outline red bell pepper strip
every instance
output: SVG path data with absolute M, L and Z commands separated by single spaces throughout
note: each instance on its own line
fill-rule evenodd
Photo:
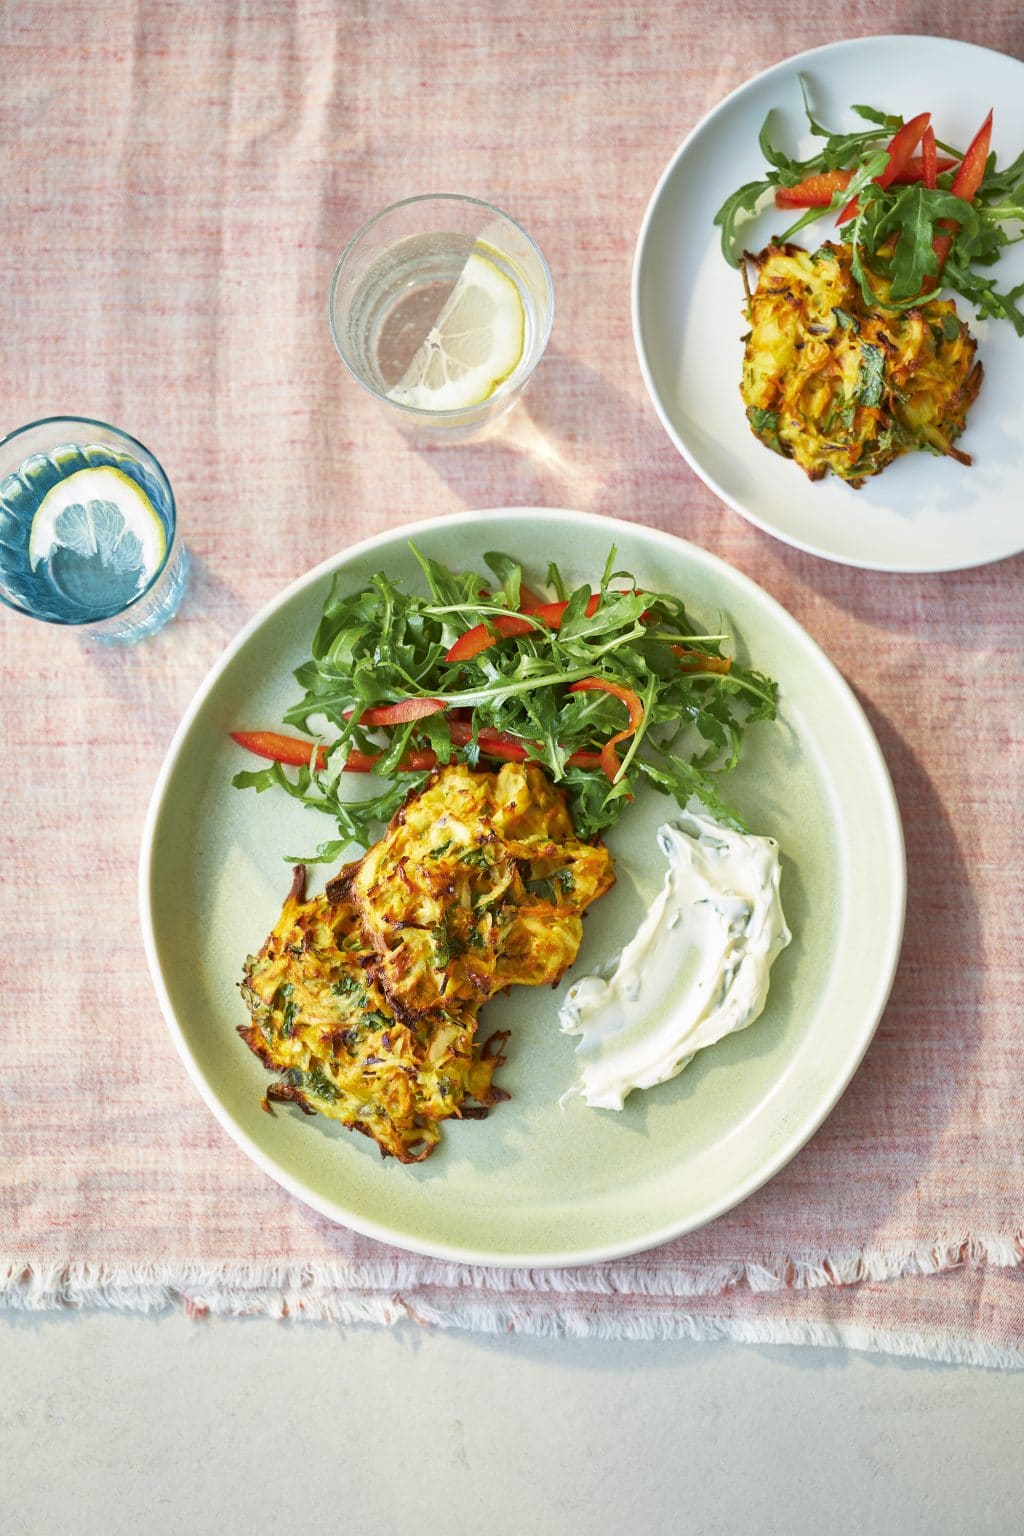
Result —
M 247 750 L 264 758 L 290 766 L 306 767 L 310 762 L 312 742 L 268 731 L 230 732 L 233 740 Z M 526 761 L 530 756 L 529 745 L 506 733 L 483 727 L 477 736 L 482 756 L 507 761 Z M 409 751 L 398 765 L 402 771 L 421 771 L 437 766 L 437 756 L 430 748 Z M 361 773 L 371 773 L 382 754 L 372 755 L 351 749 L 343 771 Z M 463 746 L 472 740 L 473 732 L 471 722 L 453 720 L 451 730 L 452 745 Z M 572 766 L 597 769 L 601 764 L 599 753 L 580 750 L 572 754 L 567 761 Z M 326 748 L 322 745 L 317 748 L 316 769 L 323 770 L 326 764 Z
M 967 201 L 972 201 L 979 189 L 984 178 L 990 147 L 993 122 L 993 113 L 991 109 L 968 148 L 951 185 L 951 192 Z
M 921 179 L 925 188 L 929 190 L 935 190 L 937 186 L 938 162 L 935 135 L 930 123 L 925 131 L 922 140 L 921 164 L 922 168 Z
M 546 601 L 521 582 L 520 589 L 520 598 L 519 611 L 525 614 L 534 614 L 539 607 L 545 606 Z
M 233 740 L 247 750 L 262 757 L 291 766 L 307 767 L 310 763 L 313 742 L 268 731 L 243 732 L 230 732 Z M 404 771 L 414 771 L 436 766 L 436 756 L 431 750 L 408 752 L 398 766 Z M 345 764 L 345 772 L 370 773 L 379 758 L 351 748 Z M 319 772 L 326 766 L 327 749 L 323 744 L 317 747 L 315 767 Z
M 465 632 L 450 648 L 445 657 L 447 663 L 456 663 L 472 659 L 484 650 L 497 643 L 500 639 L 528 634 L 536 629 L 536 624 L 515 615 L 497 615 Z M 568 602 L 554 602 L 539 605 L 532 610 L 531 617 L 554 630 L 559 630 Z M 595 594 L 588 600 L 586 615 L 591 618 L 599 606 L 599 596 Z
M 477 738 L 482 755 L 510 761 L 524 761 L 536 755 L 539 750 L 539 745 L 519 739 L 509 733 L 499 731 L 489 727 L 480 727 Z M 456 720 L 450 723 L 452 745 L 461 746 L 467 745 L 473 738 L 473 728 L 470 721 Z M 582 749 L 571 754 L 567 761 L 568 765 L 586 768 L 597 768 L 601 766 L 599 754 Z
M 506 742 L 497 739 L 481 738 L 478 743 L 481 756 L 505 762 L 524 762 L 531 756 L 526 747 L 516 741 Z
M 957 226 L 950 220 L 944 220 L 939 223 L 944 232 L 933 236 L 932 247 L 937 259 L 937 269 L 935 274 L 925 277 L 922 286 L 923 292 L 927 293 L 931 292 L 938 286 L 947 257 L 949 253 Z
M 912 154 L 917 148 L 930 121 L 930 112 L 920 114 L 903 125 L 896 133 L 888 146 L 889 161 L 886 167 L 874 180 L 881 187 L 888 187 L 905 167 Z M 854 197 L 840 212 L 836 220 L 836 225 L 842 225 L 858 213 L 858 202 Z
M 487 624 L 481 623 L 469 629 L 455 641 L 446 654 L 445 662 L 454 663 L 470 660 L 503 638 L 527 634 L 536 626 L 514 615 L 499 615 L 491 618 Z
M 633 735 L 643 720 L 643 706 L 639 697 L 632 689 L 606 679 L 594 677 L 581 680 L 569 685 L 568 692 L 599 691 L 611 694 L 625 703 L 629 716 L 629 725 L 625 730 L 614 735 L 603 745 L 599 754 L 600 765 L 609 781 L 614 783 L 621 768 L 621 763 L 615 750 L 617 744 Z
M 840 169 L 812 174 L 793 186 L 776 188 L 775 197 L 776 206 L 780 208 L 828 207 L 837 191 L 845 189 L 852 178 L 852 172 Z
M 260 756 L 286 765 L 304 767 L 309 765 L 313 742 L 268 731 L 230 732 L 233 740 L 248 751 Z M 407 753 L 399 765 L 401 771 L 416 771 L 436 766 L 436 754 L 430 750 L 415 750 Z M 370 773 L 379 759 L 379 755 L 371 755 L 351 748 L 345 764 L 345 772 Z M 319 772 L 326 767 L 327 748 L 321 744 L 317 749 L 315 766 Z
M 529 755 L 526 744 L 508 733 L 497 731 L 492 728 L 481 727 L 477 737 L 481 752 L 510 761 L 524 761 Z M 473 729 L 472 722 L 468 720 L 455 720 L 450 723 L 450 733 L 453 746 L 465 746 L 473 740 Z
M 238 731 L 230 733 L 233 740 L 247 750 L 259 756 L 291 766 L 309 766 L 314 743 L 268 731 Z M 321 771 L 326 765 L 326 748 L 322 745 L 317 748 L 316 768 Z
M 782 209 L 818 207 L 828 208 L 836 191 L 844 190 L 852 178 L 852 172 L 838 169 L 814 174 L 792 186 L 775 188 L 775 204 Z M 902 169 L 892 178 L 890 185 L 911 185 L 920 181 L 934 189 L 935 181 L 929 181 L 925 154 L 911 156 Z M 928 131 L 932 134 L 932 175 L 952 169 L 958 163 L 953 157 L 935 155 L 934 134 L 929 125 Z
M 966 152 L 951 185 L 950 192 L 969 202 L 976 196 L 984 177 L 991 141 L 993 114 L 991 109 Z M 933 237 L 932 245 L 937 259 L 937 273 L 925 280 L 924 291 L 930 291 L 937 286 L 958 227 L 954 220 L 942 220 L 939 225 L 940 232 Z
M 680 668 L 684 671 L 709 671 L 722 674 L 728 673 L 731 668 L 731 659 L 708 654 L 692 649 L 671 645 L 671 649 L 680 660 Z
M 409 698 L 392 704 L 367 708 L 360 714 L 359 723 L 366 726 L 386 726 L 405 723 L 428 717 L 443 711 L 446 707 L 445 700 L 438 698 Z
M 571 754 L 567 761 L 568 766 L 574 766 L 589 769 L 604 769 L 600 753 L 581 749 Z
M 568 606 L 568 602 L 557 601 L 540 605 L 533 612 L 533 617 L 539 619 L 548 627 L 555 630 L 559 629 L 565 612 Z M 599 607 L 600 599 L 599 594 L 591 594 L 585 609 L 586 617 L 593 617 Z
M 909 185 L 921 181 L 927 185 L 923 152 L 921 156 L 911 156 L 902 170 L 892 180 L 890 184 L 896 186 Z M 935 162 L 936 174 L 950 170 L 958 163 L 954 158 L 943 155 L 936 155 Z M 934 139 L 934 130 L 931 131 Z M 922 140 L 922 151 L 924 144 Z
M 370 755 L 353 748 L 349 752 L 344 767 L 344 772 L 367 773 L 373 772 L 380 755 Z M 436 765 L 436 756 L 430 749 L 407 753 L 398 766 L 399 771 L 413 771 L 431 768 Z

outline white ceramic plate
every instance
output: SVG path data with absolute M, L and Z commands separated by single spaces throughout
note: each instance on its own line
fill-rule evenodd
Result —
M 184 1062 L 215 1115 L 250 1156 L 293 1194 L 339 1222 L 413 1250 L 476 1262 L 522 1266 L 598 1260 L 646 1248 L 707 1222 L 753 1192 L 804 1144 L 836 1102 L 866 1048 L 889 992 L 903 931 L 904 865 L 899 819 L 884 761 L 860 707 L 831 663 L 792 618 L 754 584 L 705 551 L 639 525 L 542 508 L 482 513 L 424 522 L 371 539 L 326 562 L 280 595 L 237 638 L 203 684 L 174 738 L 153 796 L 139 866 L 142 923 L 156 991 Z M 284 1107 L 272 1119 L 259 1108 L 269 1077 L 234 1032 L 248 1018 L 237 989 L 245 956 L 257 950 L 277 918 L 291 877 L 282 855 L 305 851 L 332 834 L 332 822 L 280 795 L 236 791 L 230 777 L 250 760 L 227 736 L 232 727 L 276 728 L 296 689 L 290 671 L 305 658 L 334 571 L 359 588 L 379 568 L 421 588 L 408 537 L 425 553 L 464 569 L 495 548 L 523 556 L 535 582 L 554 558 L 574 582 L 595 578 L 611 543 L 641 586 L 682 594 L 697 619 L 727 617 L 738 654 L 780 680 L 781 721 L 750 729 L 742 766 L 723 788 L 755 830 L 775 834 L 784 853 L 783 902 L 795 939 L 774 966 L 768 1009 L 753 1027 L 702 1053 L 678 1079 L 630 1098 L 620 1114 L 557 1102 L 575 1079 L 574 1042 L 556 1028 L 560 990 L 521 988 L 487 1005 L 486 1024 L 513 1031 L 500 1082 L 513 1096 L 480 1122 L 446 1123 L 441 1145 L 423 1166 L 381 1161 L 373 1144 L 320 1117 L 309 1120 Z M 652 791 L 639 796 L 607 840 L 616 861 L 617 885 L 589 912 L 576 974 L 607 960 L 629 937 L 664 876 L 654 830 L 674 813 L 674 802 Z
M 640 367 L 661 420 L 678 449 L 713 491 L 750 521 L 792 545 L 843 563 L 891 571 L 940 571 L 974 566 L 1007 557 L 1024 549 L 1024 441 L 1019 410 L 1024 344 L 1007 321 L 975 321 L 972 305 L 957 301 L 978 339 L 986 376 L 959 446 L 975 458 L 971 469 L 924 453 L 905 455 L 857 492 L 832 477 L 812 484 L 798 467 L 766 450 L 749 431 L 739 393 L 744 329 L 741 277 L 723 258 L 713 215 L 730 192 L 765 173 L 757 136 L 769 108 L 775 113 L 775 138 L 803 157 L 816 143 L 807 133 L 797 76 L 804 75 L 818 120 L 839 130 L 858 126 L 849 105 L 863 102 L 908 115 L 932 109 L 942 139 L 965 146 L 991 106 L 995 108 L 993 147 L 1004 165 L 1024 147 L 1024 63 L 975 46 L 926 37 L 882 37 L 838 43 L 786 60 L 738 89 L 709 114 L 681 145 L 653 193 L 639 236 L 633 271 L 633 326 Z M 749 226 L 748 249 L 758 250 L 791 221 L 771 208 Z M 1024 247 L 1010 248 L 998 269 L 1002 287 L 1024 280 Z M 802 236 L 811 245 L 820 228 L 814 224 Z

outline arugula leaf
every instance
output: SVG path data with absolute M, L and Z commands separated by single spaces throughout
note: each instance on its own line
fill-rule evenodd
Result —
M 338 839 L 327 841 L 318 845 L 315 856 L 307 855 L 284 855 L 286 862 L 293 864 L 336 864 L 345 852 L 351 845 L 351 839 Z
M 852 104 L 851 110 L 864 119 L 885 129 L 890 136 L 896 132 L 903 122 L 902 117 L 888 114 L 870 106 L 862 104 Z
M 499 552 L 489 552 L 484 555 L 485 562 L 502 585 L 502 596 L 507 607 L 512 610 L 518 609 L 520 602 L 520 590 L 522 579 L 522 567 L 520 563 Z
M 900 198 L 900 231 L 892 266 L 891 300 L 898 300 L 920 295 L 924 277 L 938 273 L 938 261 L 933 245 L 935 220 L 928 207 L 926 189 L 918 186 L 907 189 L 906 195 Z
M 739 268 L 743 250 L 743 239 L 737 232 L 737 225 L 743 222 L 742 215 L 751 215 L 755 212 L 765 193 L 771 190 L 775 184 L 774 180 L 765 179 L 744 184 L 726 199 L 714 216 L 713 224 L 721 229 L 721 243 L 723 254 L 731 266 Z
M 979 191 L 979 200 L 986 204 L 992 201 L 998 201 L 1017 192 L 1024 183 L 1024 150 L 1015 160 L 1001 171 L 996 170 L 996 156 L 990 155 L 983 181 Z
M 549 562 L 547 576 L 547 584 L 554 589 L 558 601 L 566 601 L 569 594 L 556 562 Z
M 795 185 L 802 177 L 802 171 L 799 164 L 772 142 L 769 134 L 773 113 L 769 110 L 760 131 L 758 140 L 764 159 L 780 173 L 780 185 Z
M 296 781 L 290 780 L 281 764 L 274 762 L 264 769 L 252 771 L 241 771 L 233 776 L 232 785 L 237 788 L 252 788 L 261 793 L 271 787 L 282 788 L 292 797 L 319 808 L 319 800 L 314 797 L 307 797 L 306 791 L 311 781 L 311 776 L 308 768 L 299 768 L 296 772 Z
M 884 114 L 873 108 L 860 105 L 852 108 L 859 116 L 877 125 L 873 131 L 838 133 L 825 127 L 816 120 L 810 106 L 806 78 L 800 74 L 799 79 L 803 108 L 810 131 L 814 136 L 826 139 L 825 147 L 820 154 L 798 164 L 800 178 L 822 169 L 847 169 L 850 163 L 874 146 L 887 142 L 903 122 L 903 117 Z

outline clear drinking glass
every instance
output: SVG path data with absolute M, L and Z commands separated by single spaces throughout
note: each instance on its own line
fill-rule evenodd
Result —
M 404 427 L 426 432 L 434 440 L 449 441 L 478 436 L 514 404 L 545 349 L 553 319 L 553 287 L 547 263 L 531 237 L 509 216 L 477 199 L 451 193 L 412 197 L 383 210 L 360 229 L 346 247 L 334 273 L 329 295 L 329 321 L 334 344 L 350 372 Z
M 176 613 L 185 586 L 188 558 L 184 545 L 176 537 L 176 509 L 171 485 L 155 457 L 137 439 L 107 424 L 87 418 L 52 417 L 23 426 L 0 440 L 0 600 L 18 611 L 49 623 L 73 626 L 103 641 L 132 642 L 158 629 Z

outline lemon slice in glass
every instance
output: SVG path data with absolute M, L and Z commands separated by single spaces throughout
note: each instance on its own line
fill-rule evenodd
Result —
M 32 571 L 57 549 L 64 549 L 116 572 L 152 575 L 162 562 L 166 547 L 165 527 L 151 501 L 135 480 L 114 466 L 93 466 L 77 471 L 54 484 L 41 501 L 32 522 L 29 541 L 29 560 Z
M 434 411 L 463 409 L 486 401 L 513 372 L 524 354 L 525 316 L 522 300 L 515 282 L 487 257 L 474 250 L 468 258 L 465 267 L 434 324 L 400 381 L 388 393 L 389 399 L 403 405 Z

